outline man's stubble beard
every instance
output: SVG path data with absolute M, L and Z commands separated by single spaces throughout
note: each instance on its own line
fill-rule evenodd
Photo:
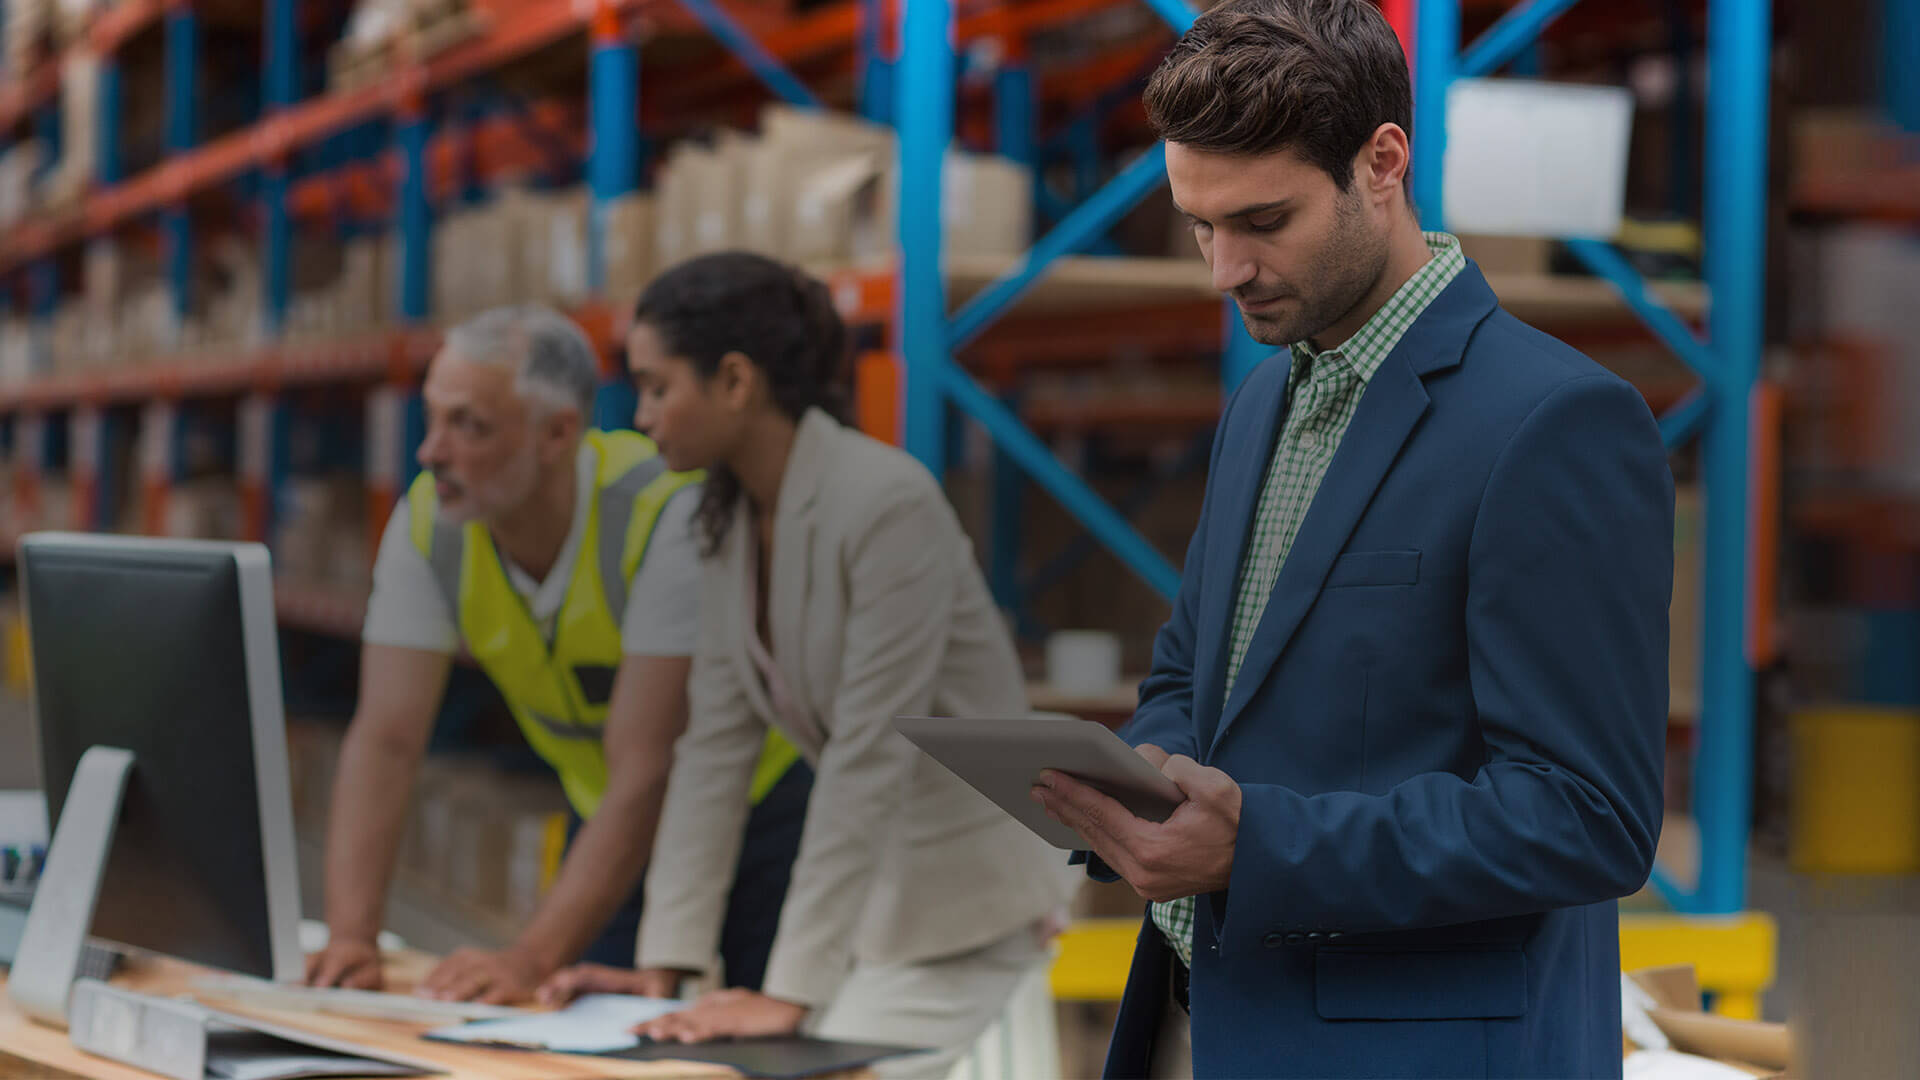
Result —
M 1336 197 L 1336 226 L 1309 270 L 1312 280 L 1304 283 L 1303 304 L 1297 313 L 1282 319 L 1269 319 L 1241 313 L 1248 334 L 1263 345 L 1281 347 L 1316 339 L 1326 330 L 1343 319 L 1367 296 L 1384 272 L 1388 258 L 1387 236 L 1369 232 L 1357 192 L 1349 191 Z M 1336 346 L 1341 342 L 1319 342 L 1322 347 Z

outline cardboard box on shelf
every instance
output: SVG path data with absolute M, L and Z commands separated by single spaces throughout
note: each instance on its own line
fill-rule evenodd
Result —
M 176 538 L 237 541 L 241 530 L 241 506 L 237 485 L 231 478 L 194 480 L 175 485 L 169 493 L 165 505 L 165 535 Z
M 656 268 L 654 235 L 655 201 L 650 195 L 631 193 L 610 201 L 605 208 L 602 238 L 605 266 L 604 294 L 617 311 L 626 312 L 652 278 Z
M 94 15 L 110 6 L 105 0 L 55 0 L 52 24 L 55 42 L 63 47 L 79 39 Z
M 23 74 L 42 56 L 51 41 L 55 16 L 53 0 L 11 0 L 4 7 L 4 22 L 0 27 L 4 32 L 4 42 L 0 44 L 0 63 L 13 77 Z
M 78 50 L 66 53 L 61 62 L 61 151 L 54 170 L 42 180 L 42 201 L 48 206 L 58 208 L 69 206 L 86 194 L 97 173 L 96 158 L 100 59 L 89 52 Z
M 387 313 L 391 310 L 387 289 L 387 259 L 391 250 L 391 240 L 376 236 L 359 236 L 348 241 L 343 247 L 341 273 L 336 285 L 336 308 L 340 331 L 350 337 L 388 323 Z
M 1463 253 L 1477 264 L 1483 273 L 1490 275 L 1546 274 L 1550 272 L 1551 239 L 1547 237 L 1473 234 L 1461 234 L 1459 238 Z
M 762 137 L 767 141 L 788 146 L 807 146 L 834 151 L 872 151 L 892 155 L 894 134 L 890 128 L 872 123 L 852 114 L 820 109 L 806 109 L 782 103 L 773 103 L 764 107 L 760 116 Z
M 671 152 L 659 180 L 655 261 L 662 270 L 695 256 L 729 249 L 739 241 L 742 210 L 743 176 L 756 140 L 736 132 L 722 131 L 711 147 L 684 141 Z
M 0 154 L 0 228 L 9 227 L 26 219 L 37 207 L 39 193 L 35 181 L 45 158 L 46 148 L 44 143 L 36 139 L 26 139 Z
M 586 234 L 589 198 L 585 190 L 577 188 L 562 192 L 541 192 L 514 188 L 501 197 L 512 219 L 513 240 L 520 266 L 520 300 L 544 302 L 564 307 L 585 299 L 589 292 Z
M 1663 1075 L 1681 1077 L 1705 1075 L 1696 1068 L 1689 1073 L 1684 1055 L 1717 1063 L 1740 1075 L 1786 1080 L 1797 1066 L 1793 1035 L 1785 1024 L 1737 1020 L 1704 1012 L 1700 988 L 1691 965 L 1675 965 L 1628 972 L 1623 1005 L 1624 1044 L 1629 1064 L 1628 1074 L 1656 1080 Z M 1641 1058 L 1635 1068 L 1635 1054 L 1654 1055 Z

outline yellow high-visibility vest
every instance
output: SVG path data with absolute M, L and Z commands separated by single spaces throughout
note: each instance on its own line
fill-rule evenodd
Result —
M 502 695 L 532 748 L 556 770 L 569 801 L 582 819 L 591 818 L 606 791 L 607 769 L 601 738 L 616 673 L 623 655 L 621 629 L 629 590 L 661 512 L 671 496 L 700 479 L 700 474 L 669 472 L 651 440 L 635 432 L 590 430 L 586 436 L 598 459 L 584 533 L 550 646 L 511 581 L 486 526 L 478 521 L 454 526 L 438 521 L 434 478 L 423 470 L 408 493 L 410 538 L 428 562 L 453 612 L 462 642 Z M 800 757 L 798 749 L 776 731 L 770 731 L 750 791 L 756 804 Z

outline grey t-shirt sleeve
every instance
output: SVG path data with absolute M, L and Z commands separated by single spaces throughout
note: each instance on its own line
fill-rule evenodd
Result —
M 701 496 L 701 485 L 690 485 L 674 494 L 660 513 L 641 562 L 630 585 L 622 629 L 623 652 L 629 655 L 677 657 L 694 654 L 699 615 L 701 570 L 699 541 L 695 535 L 693 517 Z
M 408 501 L 403 497 L 398 502 L 384 532 L 373 570 L 373 584 L 362 632 L 363 643 L 416 649 L 452 655 L 458 648 L 458 633 L 449 604 L 439 588 L 426 557 L 415 547 L 410 536 Z

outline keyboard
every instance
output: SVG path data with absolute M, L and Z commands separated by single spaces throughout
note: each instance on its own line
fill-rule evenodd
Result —
M 190 980 L 189 988 L 198 996 L 228 1000 L 245 1006 L 295 1012 L 313 1012 L 395 1022 L 441 1024 L 523 1015 L 524 1009 L 467 1002 L 436 1001 L 405 994 L 337 988 L 321 988 L 275 983 L 244 976 L 207 976 Z

